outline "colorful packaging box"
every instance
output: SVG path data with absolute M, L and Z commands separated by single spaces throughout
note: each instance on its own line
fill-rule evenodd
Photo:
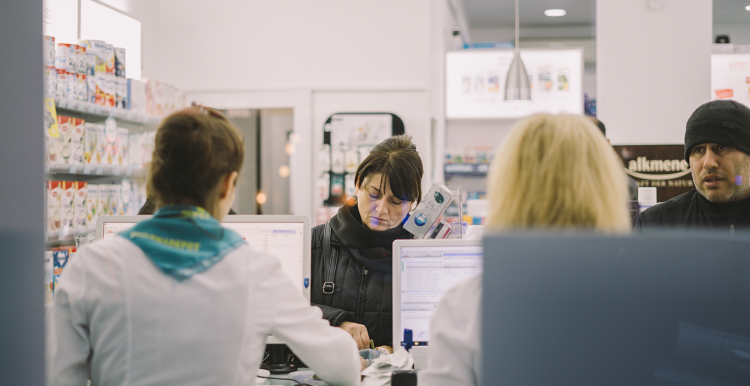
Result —
M 55 97 L 57 93 L 57 71 L 55 67 L 50 65 L 44 65 L 44 90 L 45 96 Z
M 95 88 L 94 94 L 95 104 L 100 105 L 106 105 L 107 101 L 106 90 L 107 87 L 106 82 L 106 73 L 101 73 L 97 72 L 94 76 L 94 90 Z
M 136 166 L 140 167 L 141 166 L 140 162 L 141 158 L 140 153 L 139 134 L 129 134 L 128 149 L 129 153 L 128 155 L 129 163 Z
M 55 38 L 51 36 L 43 35 L 44 43 L 43 42 L 44 51 L 43 58 L 44 62 L 44 66 L 56 66 L 56 53 Z
M 62 228 L 63 232 L 69 232 L 75 230 L 75 197 L 76 189 L 75 182 L 71 181 L 63 181 L 63 191 L 61 197 Z
M 123 210 L 121 199 L 122 193 L 122 184 L 113 184 L 109 186 L 109 195 L 108 208 L 107 210 L 109 215 L 121 215 Z
M 115 74 L 117 77 L 126 78 L 126 48 L 120 48 L 114 47 L 115 63 Z
M 57 251 L 53 251 L 53 256 L 54 278 L 54 285 L 56 288 L 59 284 L 59 281 L 63 271 L 69 260 L 69 254 L 70 254 L 69 250 L 59 250 Z
M 110 185 L 102 184 L 99 187 L 98 201 L 97 210 L 97 216 L 103 216 L 110 215 L 109 210 L 109 203 Z
M 128 88 L 127 79 L 118 77 L 115 78 L 116 96 L 116 107 L 125 109 L 129 109 L 130 104 L 128 96 Z
M 111 165 L 116 163 L 116 153 L 119 149 L 117 148 L 118 136 L 118 132 L 115 119 L 107 119 L 104 124 L 105 130 L 106 149 L 105 158 L 106 161 L 104 163 Z
M 87 205 L 88 205 L 87 196 L 88 192 L 87 183 L 79 181 L 75 183 L 75 197 L 74 201 L 75 217 L 75 229 L 79 232 L 88 228 L 88 214 Z
M 96 223 L 98 215 L 97 209 L 99 204 L 99 185 L 91 184 L 87 184 L 87 195 L 86 199 L 87 203 L 86 210 L 87 208 L 87 216 L 86 220 L 90 227 L 94 227 Z
M 109 74 L 115 75 L 115 55 L 114 46 L 111 44 L 104 44 L 104 54 L 103 58 L 105 67 L 105 72 Z
M 73 71 L 73 67 L 74 59 L 72 59 L 72 51 L 71 44 L 65 43 L 58 43 L 56 48 L 55 59 L 55 68 L 62 69 L 71 72 Z
M 117 158 L 120 165 L 130 165 L 129 154 L 129 132 L 127 128 L 118 128 L 118 154 Z
M 96 76 L 93 74 L 87 74 L 86 82 L 87 84 L 87 97 L 86 101 L 90 103 L 96 103 Z
M 96 130 L 97 132 L 96 143 L 97 143 L 95 155 L 96 157 L 96 163 L 105 165 L 110 164 L 107 158 L 107 146 L 108 146 L 105 128 L 105 125 L 101 124 L 97 124 Z
M 75 100 L 77 99 L 78 85 L 77 74 L 74 72 L 67 71 L 66 80 L 67 78 L 67 89 L 66 87 L 67 98 Z
M 105 57 L 106 45 L 105 41 L 97 40 L 79 40 L 79 45 L 84 45 L 87 49 L 87 54 L 89 53 L 93 54 L 94 58 L 94 69 L 92 73 L 106 73 Z
M 73 45 L 72 47 L 74 52 L 75 62 L 76 67 L 75 72 L 79 74 L 86 74 L 88 65 L 86 50 L 87 52 L 87 48 L 83 45 Z
M 95 157 L 97 142 L 97 125 L 92 123 L 85 123 L 84 148 L 84 164 L 98 164 L 99 161 Z
M 59 231 L 62 227 L 61 199 L 62 191 L 62 181 L 47 181 L 47 225 L 46 230 L 49 232 Z
M 67 71 L 63 68 L 56 68 L 56 98 L 68 98 L 68 82 Z
M 74 120 L 70 117 L 58 115 L 58 122 L 59 136 L 57 139 L 57 145 L 58 163 L 65 164 L 69 164 L 72 152 L 72 136 L 74 125 Z
M 115 107 L 116 89 L 116 77 L 112 74 L 108 73 L 104 75 L 104 86 L 105 102 L 104 106 Z
M 438 224 L 443 213 L 450 203 L 453 198 L 452 192 L 442 184 L 438 183 L 434 183 L 415 210 L 411 213 L 404 226 L 404 229 L 413 234 L 417 240 L 428 237 L 430 229 Z
M 132 186 L 129 180 L 126 179 L 122 181 L 120 191 L 121 192 L 120 203 L 121 213 L 117 214 L 126 215 L 131 215 L 132 205 Z
M 73 126 L 71 138 L 71 147 L 72 153 L 69 162 L 71 164 L 80 165 L 84 164 L 86 146 L 85 145 L 85 120 L 81 118 L 71 118 L 73 121 Z
M 88 92 L 87 75 L 83 73 L 76 73 L 76 100 L 81 101 L 88 101 Z
M 45 251 L 44 256 L 44 303 L 46 307 L 52 304 L 54 293 L 54 270 L 53 251 Z

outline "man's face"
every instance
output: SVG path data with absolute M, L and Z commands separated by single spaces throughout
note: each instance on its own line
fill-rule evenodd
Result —
M 698 192 L 712 203 L 726 203 L 736 201 L 746 197 L 750 194 L 750 155 L 732 147 L 711 143 L 704 143 L 696 146 L 692 149 L 689 157 L 693 180 Z

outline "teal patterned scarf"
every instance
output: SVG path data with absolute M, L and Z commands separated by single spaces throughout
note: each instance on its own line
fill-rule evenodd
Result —
M 204 209 L 197 207 L 182 205 L 175 205 L 160 208 L 151 219 L 139 223 L 134 227 L 119 234 L 137 245 L 154 263 L 163 272 L 179 281 L 183 281 L 210 268 L 221 260 L 227 254 L 245 243 L 244 239 L 236 233 L 225 228 Z

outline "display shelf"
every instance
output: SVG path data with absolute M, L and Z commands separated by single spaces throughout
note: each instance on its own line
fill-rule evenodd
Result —
M 45 172 L 48 178 L 46 179 L 53 179 L 56 177 L 69 175 L 78 177 L 82 176 L 99 177 L 128 177 L 135 178 L 145 176 L 145 170 L 136 165 L 99 165 L 95 164 L 81 165 L 57 164 L 45 164 Z
M 45 240 L 47 248 L 51 248 L 65 246 L 75 246 L 75 236 L 81 236 L 86 235 L 90 233 L 95 232 L 96 228 L 87 228 L 80 230 L 63 230 L 51 232 L 45 232 Z
M 449 178 L 455 176 L 478 177 L 486 177 L 489 168 L 489 164 L 445 164 L 444 167 L 445 178 Z
M 85 115 L 97 116 L 103 118 L 113 117 L 120 120 L 138 124 L 151 125 L 158 125 L 162 118 L 136 112 L 119 108 L 99 105 L 93 103 L 63 98 L 55 98 L 56 108 L 58 112 L 74 112 Z

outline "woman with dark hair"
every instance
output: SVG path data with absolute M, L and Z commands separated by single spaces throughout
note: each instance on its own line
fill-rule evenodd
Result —
M 324 321 L 318 308 L 310 306 L 298 288 L 284 273 L 276 257 L 255 253 L 242 237 L 220 225 L 235 198 L 235 186 L 244 156 L 243 141 L 237 129 L 215 110 L 199 107 L 192 107 L 175 113 L 163 120 L 157 132 L 148 183 L 156 208 L 154 216 L 119 234 L 84 247 L 68 265 L 57 289 L 51 313 L 49 340 L 48 385 L 85 385 L 89 378 L 94 385 L 234 385 L 254 383 L 261 362 L 267 335 L 272 334 L 281 339 L 327 383 L 341 385 L 359 384 L 361 364 L 356 348 L 347 334 Z
M 323 316 L 333 326 L 339 327 L 351 335 L 360 349 L 369 348 L 372 342 L 377 346 L 392 346 L 392 244 L 394 240 L 411 238 L 411 234 L 402 228 L 406 217 L 419 203 L 422 195 L 421 184 L 423 169 L 421 159 L 409 136 L 402 135 L 389 138 L 376 146 L 359 166 L 355 176 L 356 196 L 345 203 L 336 215 L 325 224 L 314 227 L 312 233 L 312 278 L 311 295 L 312 303 L 323 310 Z

